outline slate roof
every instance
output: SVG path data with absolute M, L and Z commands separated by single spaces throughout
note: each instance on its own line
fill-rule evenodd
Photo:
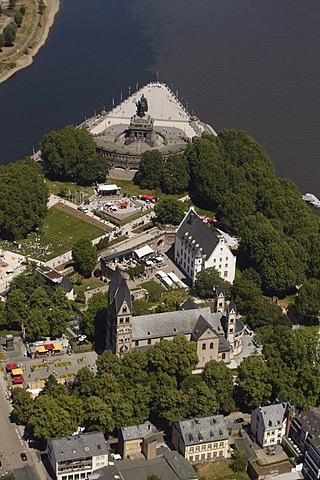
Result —
M 65 276 L 64 275 L 59 285 L 66 293 L 70 293 L 73 289 L 73 286 L 69 278 Z
M 226 423 L 223 415 L 218 414 L 210 416 L 193 418 L 183 420 L 174 422 L 174 425 L 182 438 L 185 445 L 194 445 L 203 443 L 212 442 L 228 439 L 229 437 Z
M 193 331 L 193 337 L 196 341 L 197 340 L 208 330 L 208 327 L 210 329 L 212 333 L 212 337 L 216 337 L 218 335 L 214 333 L 214 329 L 213 328 L 208 322 L 208 321 L 203 318 L 202 315 L 200 315 L 196 324 Z
M 168 312 L 139 316 L 132 317 L 132 341 L 150 338 L 156 338 L 173 336 L 181 334 L 191 334 L 201 314 L 201 316 L 210 323 L 210 319 L 212 315 L 210 307 L 200 308 L 202 309 L 190 310 L 184 310 L 173 312 Z
M 175 480 L 196 479 L 198 478 L 194 470 L 187 460 L 181 455 L 178 452 L 166 450 L 163 455 L 150 460 L 144 458 L 133 460 L 128 459 L 116 462 L 117 467 L 123 480 L 145 480 L 149 476 L 154 475 L 164 480 Z
M 194 210 L 192 206 L 189 211 L 181 223 L 177 230 L 176 234 L 180 239 L 187 238 L 191 235 L 193 241 L 195 239 L 195 247 L 198 243 L 200 248 L 202 248 L 202 255 L 205 255 L 207 259 L 210 257 L 219 242 L 218 238 L 214 231 L 202 221 L 202 220 Z
M 125 441 L 144 438 L 146 436 L 152 431 L 152 427 L 151 423 L 147 421 L 143 424 L 125 427 L 121 427 L 121 434 L 124 441 Z
M 264 429 L 268 430 L 269 429 L 280 428 L 282 427 L 285 416 L 287 404 L 285 403 L 278 403 L 280 404 L 275 404 L 262 407 L 257 407 L 253 412 L 253 414 L 258 411 L 260 411 L 260 416 L 264 425 Z
M 188 299 L 180 305 L 179 310 L 188 310 L 197 309 L 200 307 L 194 302 L 190 298 L 186 298 Z
M 112 275 L 109 287 L 109 304 L 114 303 L 115 307 L 116 313 L 118 313 L 124 301 L 126 302 L 130 311 L 132 310 L 131 297 L 130 291 L 125 280 L 120 273 L 119 269 L 116 269 Z
M 70 460 L 74 460 L 85 457 L 93 457 L 99 455 L 107 455 L 108 450 L 103 433 L 97 432 L 90 432 L 88 433 L 84 433 L 77 435 L 48 439 L 48 446 L 51 445 L 56 461 L 61 462 Z
M 217 286 L 215 292 L 216 297 L 219 297 L 221 294 L 224 298 L 226 296 L 224 286 L 221 284 Z
M 320 454 L 320 408 L 314 407 L 307 411 L 303 411 L 294 417 L 294 420 L 299 422 L 303 431 L 308 433 L 309 438 L 313 438 L 310 442 Z

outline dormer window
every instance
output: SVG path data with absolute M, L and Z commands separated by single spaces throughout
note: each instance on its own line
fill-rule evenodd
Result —
M 124 306 L 122 310 L 124 312 L 122 313 L 127 313 L 127 306 Z

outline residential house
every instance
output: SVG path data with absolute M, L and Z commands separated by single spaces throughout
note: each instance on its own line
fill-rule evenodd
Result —
M 180 224 L 176 232 L 174 251 L 174 260 L 179 267 L 194 284 L 197 273 L 208 268 L 213 267 L 217 270 L 221 278 L 231 283 L 233 282 L 235 277 L 236 259 L 222 235 L 216 233 L 213 228 L 207 225 L 194 210 L 192 206 Z
M 172 340 L 175 336 L 183 334 L 190 341 L 196 341 L 199 361 L 197 368 L 202 369 L 207 362 L 211 360 L 223 361 L 227 363 L 242 351 L 244 328 L 244 324 L 239 320 L 235 304 L 232 300 L 227 304 L 221 296 L 223 289 L 217 289 L 219 296 L 219 304 L 224 303 L 224 312 L 220 306 L 221 311 L 212 311 L 210 307 L 196 308 L 194 302 L 186 302 L 182 305 L 183 309 L 173 312 L 158 313 L 132 317 L 132 304 L 130 291 L 125 280 L 118 269 L 112 274 L 109 290 L 109 302 L 107 314 L 106 339 L 106 347 L 120 356 L 133 349 L 146 349 L 163 339 Z
M 153 476 L 165 480 L 197 480 L 198 476 L 193 468 L 182 455 L 175 451 L 171 451 L 167 449 L 162 449 L 162 452 L 155 458 L 151 459 L 141 458 L 133 460 L 128 459 L 117 461 L 88 476 L 88 480 L 113 480 L 117 479 L 126 480 L 145 480 L 149 477 Z
M 279 403 L 262 407 L 258 407 L 252 411 L 250 429 L 260 447 L 265 447 L 280 444 L 284 435 L 286 430 L 287 414 L 287 410 L 288 404 L 284 402 L 283 403 Z
M 302 471 L 303 475 L 306 480 L 316 480 L 320 478 L 320 431 L 319 434 L 311 440 L 309 444 L 308 449 L 305 454 L 304 462 Z
M 66 297 L 70 300 L 74 300 L 73 286 L 69 278 L 61 274 L 61 273 L 54 269 L 44 265 L 38 267 L 36 271 L 38 275 L 42 276 L 46 281 L 47 284 L 54 288 L 61 288 L 65 291 Z
M 108 450 L 103 433 L 97 432 L 90 432 L 66 437 L 56 438 L 49 439 L 47 449 L 49 460 L 57 480 L 78 480 L 87 479 L 88 475 L 108 464 Z
M 173 422 L 172 435 L 172 442 L 175 448 L 191 463 L 208 462 L 228 457 L 229 437 L 226 423 L 222 414 L 186 419 L 179 421 Z
M 144 455 L 146 459 L 156 458 L 156 452 L 159 435 L 154 430 L 151 423 L 147 421 L 143 424 L 133 426 L 123 427 L 120 429 L 119 434 L 118 450 L 123 459 L 130 458 L 138 458 Z
M 320 432 L 320 408 L 312 408 L 306 411 L 302 411 L 298 414 L 293 416 L 288 434 L 288 438 L 294 445 L 298 447 L 299 451 L 304 454 L 308 451 L 310 444 L 313 439 L 316 441 Z

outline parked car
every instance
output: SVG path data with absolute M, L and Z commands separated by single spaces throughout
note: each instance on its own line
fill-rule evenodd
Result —
M 240 418 L 236 418 L 234 421 L 235 425 L 236 424 L 244 423 L 245 421 L 243 417 L 238 417 Z
M 24 452 L 20 454 L 20 456 L 22 460 L 23 461 L 27 461 L 27 457 L 26 452 L 25 454 Z

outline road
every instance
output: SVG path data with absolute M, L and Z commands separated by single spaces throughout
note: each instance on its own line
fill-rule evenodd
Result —
M 11 406 L 6 398 L 6 386 L 1 373 L 0 388 L 0 453 L 2 466 L 0 470 L 1 474 L 9 473 L 13 472 L 16 480 L 44 480 L 49 478 L 35 451 L 28 449 L 27 444 L 21 437 L 21 431 L 17 425 L 10 423 Z M 23 462 L 20 456 L 21 452 L 26 452 L 28 459 L 27 461 Z

